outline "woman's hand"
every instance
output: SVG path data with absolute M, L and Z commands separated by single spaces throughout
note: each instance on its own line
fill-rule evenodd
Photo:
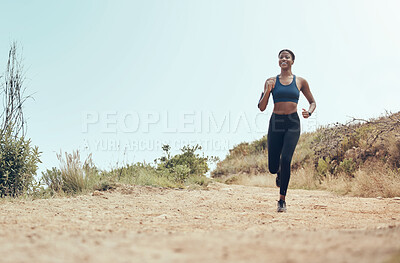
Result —
M 264 93 L 271 92 L 274 87 L 275 83 L 276 82 L 272 79 L 268 79 L 266 82 L 266 83 L 264 87 Z
M 258 108 L 262 111 L 263 111 L 266 109 L 270 95 L 271 92 L 274 87 L 275 83 L 274 79 L 272 78 L 268 78 L 270 79 L 267 79 L 264 85 L 264 90 L 258 104 Z
M 316 107 L 316 103 L 310 90 L 308 83 L 305 79 L 299 77 L 299 79 L 301 83 L 301 90 L 310 104 L 309 110 L 307 111 L 304 109 L 302 109 L 302 114 L 304 118 L 308 118 L 310 117 L 310 113 L 313 113 Z
M 310 115 L 309 111 L 306 111 L 303 107 L 302 112 L 302 114 L 305 119 L 306 117 L 306 119 L 310 117 Z

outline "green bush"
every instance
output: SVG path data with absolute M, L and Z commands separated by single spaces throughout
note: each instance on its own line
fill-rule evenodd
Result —
M 340 163 L 337 169 L 337 172 L 341 172 L 346 174 L 347 175 L 351 177 L 353 177 L 354 174 L 356 170 L 357 166 L 355 162 L 354 162 L 352 158 L 348 158 L 350 159 L 345 159 L 341 162 Z
M 164 171 L 168 173 L 172 178 L 174 180 L 181 183 L 185 182 L 190 176 L 204 176 L 209 169 L 208 162 L 216 160 L 216 157 L 207 157 L 201 156 L 195 151 L 203 149 L 199 145 L 191 146 L 185 146 L 181 149 L 182 153 L 171 157 L 169 145 L 163 145 L 163 150 L 166 156 L 160 158 L 155 160 L 155 162 L 159 161 L 157 166 L 157 170 L 161 172 Z
M 331 172 L 331 170 L 330 159 L 328 158 L 327 157 L 325 161 L 323 158 L 320 158 L 318 161 L 317 171 L 319 175 L 324 175 L 324 176 Z
M 23 194 L 31 187 L 34 180 L 34 175 L 36 175 L 37 165 L 40 161 L 39 157 L 40 153 L 37 146 L 33 147 L 32 148 L 30 139 L 27 140 L 23 137 L 17 138 L 10 133 L 12 132 L 5 132 L 1 138 L 0 136 L 0 197 L 9 196 L 14 197 Z
M 144 185 L 173 188 L 187 186 L 205 186 L 211 181 L 204 175 L 208 170 L 208 162 L 216 160 L 216 157 L 208 157 L 200 156 L 196 151 L 201 149 L 200 145 L 192 146 L 186 146 L 181 149 L 182 153 L 171 157 L 169 145 L 164 145 L 163 149 L 166 154 L 160 158 L 155 160 L 156 166 L 145 163 L 128 164 L 122 167 L 112 169 L 108 171 L 99 171 L 92 163 L 91 154 L 83 163 L 80 159 L 79 151 L 76 151 L 71 154 L 65 153 L 65 157 L 59 154 L 57 156 L 60 162 L 60 169 L 53 168 L 42 173 L 42 180 L 48 187 L 47 189 L 50 194 L 58 193 L 77 194 L 94 190 L 105 190 L 113 188 L 117 183 L 139 185 Z
M 267 139 L 267 135 L 264 136 L 258 140 L 255 140 L 255 141 L 251 143 L 251 145 L 253 148 L 252 153 L 256 153 L 265 151 L 266 149 L 267 151 L 268 144 Z
M 157 186 L 164 187 L 177 187 L 176 182 L 172 180 L 172 176 L 165 170 L 159 171 L 154 167 L 146 163 L 141 163 L 139 162 L 135 164 L 128 164 L 124 166 L 119 168 L 115 168 L 110 171 L 104 171 L 101 173 L 100 180 L 109 182 L 113 183 L 117 183 L 139 185 Z

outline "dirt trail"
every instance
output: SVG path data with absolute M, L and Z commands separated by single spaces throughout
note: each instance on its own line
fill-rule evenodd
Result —
M 398 262 L 400 258 L 400 198 L 385 199 L 344 197 L 321 191 L 289 190 L 287 213 L 276 213 L 276 202 L 278 189 L 212 183 L 207 190 L 178 190 L 133 186 L 122 186 L 115 190 L 73 198 L 27 201 L 0 201 L 0 262 L 206 262 L 388 262 Z

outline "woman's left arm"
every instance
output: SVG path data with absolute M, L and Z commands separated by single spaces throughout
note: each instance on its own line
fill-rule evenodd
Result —
M 304 108 L 302 114 L 304 118 L 308 118 L 310 115 L 310 113 L 313 113 L 316 107 L 316 103 L 314 98 L 310 90 L 308 83 L 305 79 L 302 78 L 300 79 L 301 83 L 301 90 L 304 95 L 310 104 L 308 111 L 307 112 Z

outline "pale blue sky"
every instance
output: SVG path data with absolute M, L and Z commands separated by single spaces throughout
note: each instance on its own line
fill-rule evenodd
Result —
M 91 152 L 95 163 L 102 168 L 108 168 L 122 162 L 151 161 L 161 155 L 161 149 L 155 146 L 165 140 L 177 145 L 187 141 L 202 140 L 211 144 L 204 151 L 206 155 L 217 155 L 223 158 L 234 144 L 260 138 L 267 130 L 267 123 L 272 110 L 272 100 L 264 113 L 259 114 L 257 103 L 266 78 L 279 74 L 277 54 L 283 48 L 292 49 L 297 56 L 292 72 L 307 79 L 317 103 L 317 108 L 313 120 L 302 120 L 303 131 L 312 130 L 321 125 L 349 120 L 349 116 L 367 118 L 379 116 L 386 110 L 399 111 L 400 91 L 397 78 L 400 67 L 400 38 L 397 27 L 400 23 L 398 1 L 354 1 L 348 0 L 328 1 L 179 1 L 51 1 L 2 1 L 0 57 L 0 69 L 4 70 L 10 43 L 15 40 L 20 44 L 26 71 L 26 85 L 28 93 L 34 93 L 35 100 L 27 101 L 24 111 L 28 117 L 28 136 L 43 152 L 40 170 L 58 165 L 55 152 L 81 149 L 84 156 Z M 302 96 L 298 110 L 309 105 Z M 137 149 L 133 143 L 155 144 Z M 91 121 L 88 117 L 98 118 L 98 122 L 85 124 Z M 113 146 L 117 141 L 123 145 L 119 150 Z M 186 124 L 182 126 L 182 118 L 186 118 Z M 122 149 L 131 143 L 131 148 Z

